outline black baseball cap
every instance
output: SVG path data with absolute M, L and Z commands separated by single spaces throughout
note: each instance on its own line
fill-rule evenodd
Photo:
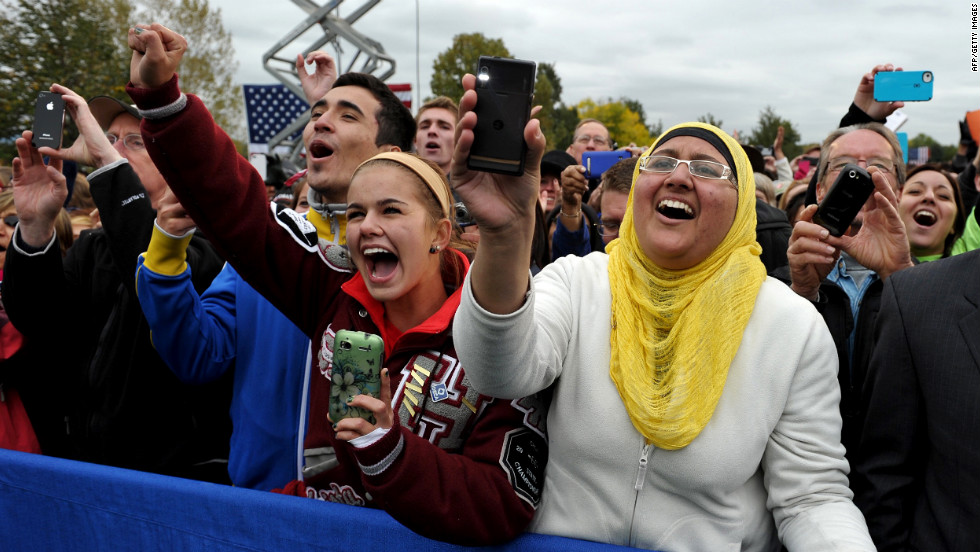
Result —
M 555 149 L 545 153 L 541 162 L 541 174 L 551 174 L 560 176 L 564 169 L 569 166 L 578 164 L 573 156 L 564 151 Z

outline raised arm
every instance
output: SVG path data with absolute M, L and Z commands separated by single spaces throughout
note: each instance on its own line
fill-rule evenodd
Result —
M 460 102 L 460 120 L 456 128 L 456 145 L 451 172 L 453 186 L 479 225 L 480 231 L 480 242 L 471 271 L 473 293 L 478 303 L 489 312 L 501 314 L 513 312 L 521 306 L 528 288 L 530 259 L 535 220 L 534 210 L 540 179 L 540 162 L 546 145 L 539 121 L 531 118 L 524 130 L 524 139 L 528 146 L 524 176 L 516 177 L 474 171 L 467 169 L 467 159 L 474 137 L 473 131 L 477 117 L 473 110 L 476 104 L 475 76 L 468 74 L 463 77 L 464 94 Z
M 131 288 L 133 273 L 138 255 L 145 250 L 150 238 L 154 213 L 150 198 L 139 177 L 115 147 L 111 144 L 83 98 L 67 87 L 55 84 L 51 88 L 52 92 L 62 94 L 67 109 L 79 132 L 79 136 L 71 146 L 62 150 L 43 148 L 39 150 L 41 154 L 64 160 L 70 160 L 97 168 L 89 176 L 93 199 L 97 205 L 116 269 L 125 285 Z
M 301 54 L 297 55 L 296 68 L 299 79 L 307 101 L 311 105 L 320 100 L 330 89 L 338 77 L 336 65 L 334 59 L 323 51 L 312 51 L 304 58 Z M 306 69 L 306 65 L 314 65 L 314 73 L 309 73 Z
M 891 64 L 879 64 L 862 76 L 856 89 L 852 104 L 848 111 L 841 120 L 839 126 L 842 127 L 874 121 L 883 123 L 888 116 L 898 109 L 904 106 L 904 102 L 879 102 L 874 99 L 874 79 L 876 74 L 880 72 L 901 71 L 902 67 L 896 67 Z
M 321 311 L 340 290 L 340 285 L 351 276 L 345 268 L 331 269 L 321 255 L 313 227 L 303 219 L 275 215 L 265 196 L 263 180 L 246 159 L 238 155 L 233 142 L 215 123 L 199 98 L 181 94 L 175 71 L 187 43 L 182 36 L 154 23 L 152 27 L 131 29 L 129 35 L 133 56 L 131 67 L 131 84 L 126 88 L 144 114 L 142 130 L 149 153 L 180 202 L 223 257 L 235 267 L 239 274 L 308 335 L 314 333 Z
M 178 378 L 187 383 L 203 383 L 215 380 L 234 365 L 236 325 L 236 276 L 229 265 L 214 279 L 202 298 L 194 287 L 187 261 L 188 247 L 192 239 L 193 222 L 169 190 L 160 201 L 157 218 L 147 252 L 139 257 L 136 274 L 136 292 L 152 334 L 154 347 Z

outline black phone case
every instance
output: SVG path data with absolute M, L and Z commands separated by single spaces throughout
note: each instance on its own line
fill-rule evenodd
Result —
M 845 233 L 853 220 L 875 190 L 870 174 L 858 165 L 846 164 L 824 198 L 820 203 L 812 221 L 825 228 L 833 235 L 839 237 Z
M 534 87 L 536 63 L 528 61 L 496 57 L 481 56 L 477 66 L 477 104 L 474 110 L 478 118 L 474 131 L 474 139 L 467 162 L 468 169 L 518 176 L 523 175 L 527 147 L 523 137 L 524 128 L 529 120 Z
M 38 96 L 35 107 L 35 112 L 33 128 L 32 146 L 36 148 L 43 146 L 59 149 L 61 145 L 65 107 L 64 100 L 60 94 L 48 92 L 41 92 Z

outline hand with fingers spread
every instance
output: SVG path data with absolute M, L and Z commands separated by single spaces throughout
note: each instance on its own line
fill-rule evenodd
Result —
M 330 90 L 339 75 L 334 59 L 325 52 L 317 50 L 309 53 L 305 58 L 301 54 L 297 54 L 296 67 L 297 73 L 307 102 L 311 105 L 320 100 Z M 314 73 L 309 73 L 306 69 L 306 65 L 315 65 Z
M 876 74 L 880 72 L 897 71 L 901 71 L 902 67 L 895 67 L 891 64 L 880 64 L 872 68 L 871 71 L 862 76 L 857 88 L 853 101 L 855 105 L 873 119 L 878 120 L 883 120 L 896 110 L 904 106 L 904 102 L 899 101 L 895 102 L 879 102 L 874 99 L 874 79 Z
M 53 157 L 48 165 L 44 163 L 41 153 L 31 145 L 32 131 L 24 131 L 21 137 L 14 142 L 19 156 L 12 161 L 12 177 L 13 195 L 20 222 L 19 226 L 22 239 L 31 247 L 42 247 L 48 243 L 54 233 L 54 223 L 67 197 L 66 179 L 62 173 L 62 160 Z
M 173 77 L 182 58 L 187 49 L 187 41 L 183 36 L 157 23 L 150 25 L 138 25 L 128 30 L 128 45 L 133 51 L 130 67 L 130 80 L 137 88 L 156 88 L 168 82 Z
M 63 160 L 71 160 L 83 165 L 87 165 L 100 168 L 121 159 L 122 155 L 111 144 L 83 98 L 70 89 L 54 83 L 49 90 L 62 95 L 67 110 L 79 131 L 79 136 L 70 147 L 58 150 L 44 146 L 38 150 L 41 155 Z
M 172 236 L 180 237 L 185 235 L 196 227 L 194 222 L 169 188 L 168 188 L 160 200 L 157 205 L 157 213 L 156 224 L 164 231 Z
M 355 417 L 342 419 L 334 424 L 338 439 L 349 441 L 361 436 L 367 435 L 379 428 L 390 429 L 394 423 L 394 413 L 390 402 L 392 397 L 389 372 L 385 367 L 381 372 L 381 379 L 380 398 L 375 398 L 369 395 L 362 394 L 354 396 L 349 402 L 349 406 L 371 411 L 375 418 L 376 423 L 372 424 L 364 419 Z
M 820 284 L 833 268 L 840 251 L 826 240 L 831 236 L 828 230 L 811 221 L 817 209 L 817 205 L 809 205 L 801 212 L 798 222 L 794 225 L 787 252 L 792 282 L 791 288 L 799 295 L 812 301 L 817 300 Z
M 871 167 L 872 180 L 876 191 L 865 206 L 863 221 L 859 230 L 854 236 L 846 235 L 828 238 L 828 243 L 846 252 L 864 266 L 876 272 L 880 278 L 885 279 L 894 272 L 913 265 L 905 226 L 898 211 L 898 199 L 885 174 Z
M 783 126 L 780 125 L 777 129 L 777 135 L 774 141 L 772 149 L 774 158 L 778 160 L 786 157 L 783 151 L 783 147 L 785 134 L 785 130 Z

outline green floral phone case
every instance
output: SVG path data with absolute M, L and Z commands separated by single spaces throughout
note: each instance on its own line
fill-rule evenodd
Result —
M 373 424 L 376 423 L 373 413 L 367 410 L 347 405 L 349 400 L 360 393 L 379 398 L 381 381 L 380 372 L 383 364 L 384 348 L 382 339 L 376 335 L 360 331 L 340 330 L 335 337 L 333 352 L 333 364 L 331 376 L 331 392 L 329 409 L 330 419 L 335 423 L 344 418 L 357 417 L 362 418 Z

